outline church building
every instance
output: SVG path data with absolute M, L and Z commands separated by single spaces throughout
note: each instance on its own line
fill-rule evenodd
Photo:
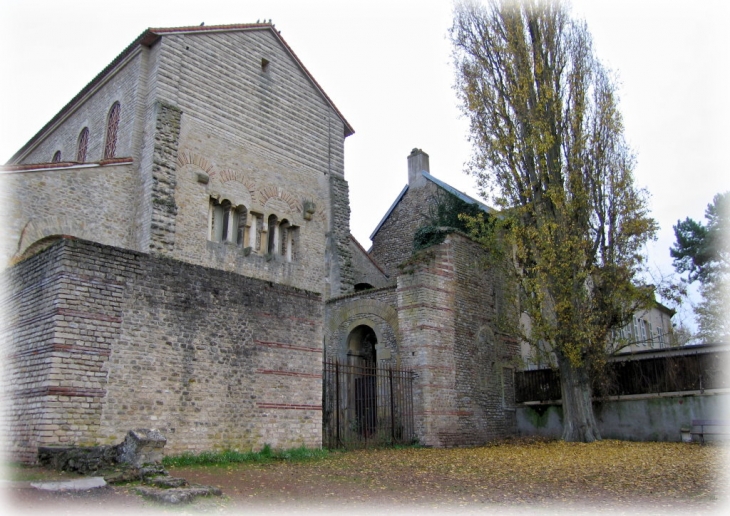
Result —
M 355 132 L 272 24 L 256 24 L 147 29 L 104 69 L 0 169 L 5 237 L 0 243 L 3 289 L 3 354 L 6 400 L 3 428 L 6 450 L 15 461 L 34 462 L 39 446 L 117 444 L 131 428 L 157 428 L 168 438 L 167 452 L 322 445 L 331 412 L 323 411 L 323 361 L 363 358 L 383 367 L 407 368 L 412 382 L 413 438 L 426 445 L 480 444 L 515 432 L 513 366 L 518 343 L 496 331 L 497 287 L 478 261 L 478 244 L 456 231 L 405 269 L 397 267 L 412 256 L 413 237 L 437 191 L 463 196 L 430 174 L 427 154 L 415 148 L 408 158 L 408 184 L 373 233 L 373 248 L 366 252 L 349 232 L 349 192 L 344 169 L 344 140 Z

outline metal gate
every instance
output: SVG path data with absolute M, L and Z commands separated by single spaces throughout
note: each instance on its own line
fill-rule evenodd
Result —
M 374 362 L 342 363 L 336 360 L 324 361 L 323 380 L 323 446 L 330 448 L 350 448 L 389 444 L 409 444 L 415 441 L 413 418 L 413 374 L 411 370 L 384 366 L 377 367 Z

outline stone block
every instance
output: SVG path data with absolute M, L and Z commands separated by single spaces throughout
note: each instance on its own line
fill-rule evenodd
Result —
M 129 464 L 139 467 L 145 464 L 153 464 L 160 463 L 163 457 L 163 449 L 167 441 L 165 437 L 158 431 L 153 429 L 136 429 L 128 432 L 123 443 L 119 445 L 117 458 L 118 462 Z

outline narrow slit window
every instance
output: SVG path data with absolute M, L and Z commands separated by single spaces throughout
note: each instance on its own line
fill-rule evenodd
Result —
M 120 120 L 120 106 L 119 102 L 115 102 L 110 110 L 107 125 L 106 140 L 104 154 L 104 159 L 110 159 L 115 157 L 117 144 L 119 122 Z
M 52 162 L 55 163 L 61 162 L 61 156 L 62 158 L 61 151 L 59 150 L 57 150 L 54 154 L 52 158 Z
M 267 73 L 269 70 L 270 65 L 270 61 L 264 58 L 262 58 L 261 61 L 261 68 L 263 72 Z
M 268 232 L 267 253 L 272 255 L 275 254 L 278 247 L 278 221 L 276 215 L 271 214 L 268 219 Z
M 88 145 L 89 135 L 89 131 L 88 127 L 84 127 L 80 133 L 78 140 L 76 162 L 84 163 L 86 160 Z

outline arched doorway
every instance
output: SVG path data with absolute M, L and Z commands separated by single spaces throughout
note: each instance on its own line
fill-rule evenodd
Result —
M 360 325 L 353 329 L 348 336 L 348 357 L 350 364 L 354 367 L 352 379 L 349 390 L 350 406 L 354 408 L 356 429 L 359 435 L 367 439 L 374 433 L 377 427 L 377 370 L 376 366 L 377 360 L 376 351 L 377 337 L 373 329 L 366 325 Z
M 347 341 L 348 350 L 347 354 L 352 364 L 362 366 L 370 365 L 374 366 L 377 361 L 376 351 L 377 337 L 374 330 L 370 326 L 364 325 L 359 325 L 352 330 L 348 336 Z

